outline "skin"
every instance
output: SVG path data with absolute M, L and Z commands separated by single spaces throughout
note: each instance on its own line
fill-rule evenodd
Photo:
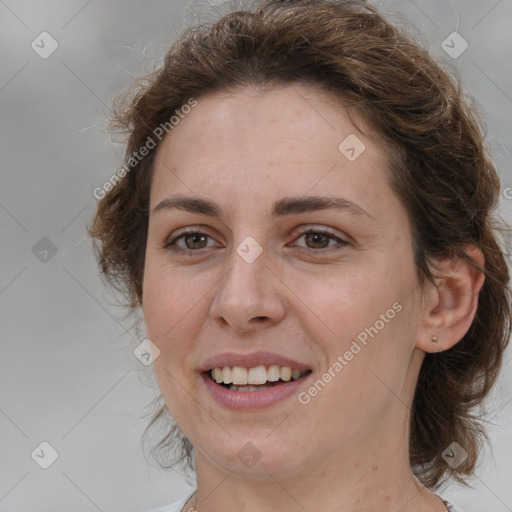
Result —
M 443 503 L 413 477 L 408 460 L 408 420 L 415 384 L 425 353 L 450 348 L 462 338 L 473 319 L 483 278 L 462 260 L 439 261 L 445 278 L 420 288 L 414 264 L 409 222 L 403 206 L 388 184 L 386 146 L 357 113 L 337 105 L 313 86 L 292 84 L 264 92 L 249 87 L 199 98 L 197 106 L 167 135 L 158 151 L 150 193 L 150 215 L 143 289 L 143 310 L 148 336 L 161 352 L 154 362 L 155 375 L 169 410 L 195 448 L 197 472 L 197 494 L 185 505 L 201 512 L 260 511 L 445 511 Z M 309 403 L 301 404 L 295 395 L 278 404 L 252 411 L 232 411 L 211 400 L 197 369 L 205 359 L 225 351 L 271 351 L 308 364 L 316 381 L 348 350 L 359 332 L 374 324 L 396 302 L 403 307 Z M 294 214 L 275 219 L 270 216 L 273 201 L 305 195 L 342 197 L 356 204 L 368 213 L 329 209 Z M 205 198 L 219 203 L 224 219 L 174 209 L 153 210 L 161 201 L 177 194 Z M 337 148 L 349 134 L 355 134 L 365 145 L 364 151 L 351 162 Z M 262 247 L 262 253 L 250 264 L 235 249 L 250 235 Z M 176 254 L 163 246 L 187 226 L 209 236 L 182 238 L 175 243 L 189 254 Z M 262 458 L 249 469 L 236 456 L 248 441 L 255 446 Z M 331 232 L 333 238 L 304 236 L 296 230 L 300 226 Z M 483 264 L 481 253 L 472 247 L 467 250 L 478 263 Z

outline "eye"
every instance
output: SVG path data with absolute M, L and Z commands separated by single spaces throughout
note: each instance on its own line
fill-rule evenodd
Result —
M 213 245 L 208 245 L 208 239 L 212 239 L 208 234 L 193 228 L 187 228 L 182 231 L 164 243 L 164 248 L 176 254 L 185 254 L 198 253 L 202 250 Z M 341 248 L 350 243 L 325 230 L 310 228 L 303 228 L 297 240 L 303 238 L 307 246 L 297 246 L 308 250 L 307 252 L 315 254 L 324 254 Z
M 172 252 L 178 254 L 189 254 L 193 252 L 198 252 L 202 249 L 208 247 L 207 240 L 211 237 L 207 234 L 196 229 L 189 228 L 184 230 L 180 234 L 165 242 L 163 247 Z M 179 246 L 178 242 L 183 242 L 183 244 Z
M 339 246 L 335 250 L 349 244 L 348 242 L 327 231 L 313 228 L 304 228 L 297 240 L 303 238 L 306 243 L 306 248 L 311 252 L 315 254 L 324 254 L 331 251 L 333 247 L 337 245 Z M 332 242 L 337 242 L 337 244 L 329 245 Z

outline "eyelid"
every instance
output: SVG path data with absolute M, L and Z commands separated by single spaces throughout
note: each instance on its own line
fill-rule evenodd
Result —
M 176 242 L 186 236 L 195 234 L 204 235 L 211 239 L 216 241 L 214 237 L 208 233 L 208 228 L 205 226 L 199 225 L 197 226 L 188 226 L 184 227 L 172 232 L 172 234 L 165 239 L 162 245 L 162 248 L 178 253 L 186 253 L 188 254 L 196 252 L 196 253 L 200 253 L 203 249 L 194 250 L 192 249 L 183 249 L 177 246 Z M 175 249 L 170 249 L 172 245 Z
M 330 240 L 334 240 L 337 241 L 337 244 L 323 248 L 317 249 L 299 246 L 301 249 L 314 254 L 318 253 L 322 253 L 327 254 L 334 250 L 340 250 L 340 246 L 350 245 L 350 242 L 337 234 L 324 227 L 317 226 L 311 225 L 306 226 L 301 226 L 298 228 L 298 232 L 295 239 L 296 240 L 300 238 L 304 235 L 309 233 L 318 234 L 330 237 Z
M 332 236 L 333 238 L 337 238 L 348 243 L 347 241 L 342 238 L 343 235 L 332 231 L 331 229 L 321 225 L 307 224 L 309 225 L 302 225 L 297 228 L 297 234 L 300 235 L 311 232 L 323 234 Z M 345 235 L 348 239 L 348 235 Z
M 197 233 L 201 233 L 208 234 L 210 237 L 209 233 L 212 230 L 208 226 L 200 224 L 197 225 L 187 226 L 174 230 L 167 238 L 169 241 L 183 235 Z
M 301 225 L 295 230 L 294 237 L 294 243 L 291 244 L 292 247 L 297 247 L 299 251 L 311 254 L 327 255 L 334 251 L 340 250 L 345 246 L 351 243 L 323 226 L 307 225 Z M 209 234 L 207 226 L 201 225 L 189 226 L 179 229 L 164 241 L 162 248 L 176 254 L 188 255 L 190 256 L 194 254 L 201 255 L 208 247 L 195 250 L 180 247 L 175 243 L 188 235 L 196 234 L 203 235 L 213 240 L 215 238 Z M 324 235 L 337 242 L 336 244 L 318 249 L 295 245 L 295 242 L 304 235 L 309 233 Z M 348 235 L 344 235 L 350 238 Z

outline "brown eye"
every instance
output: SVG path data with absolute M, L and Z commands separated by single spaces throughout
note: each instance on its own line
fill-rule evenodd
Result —
M 200 249 L 205 247 L 204 242 L 208 236 L 201 233 L 194 233 L 192 234 L 186 234 L 181 237 L 184 241 L 185 245 L 187 249 Z
M 164 244 L 164 248 L 174 253 L 181 254 L 190 254 L 195 252 L 199 252 L 203 249 L 207 248 L 208 239 L 212 239 L 208 234 L 198 231 L 192 230 L 188 230 L 181 233 Z
M 305 240 L 310 248 L 318 249 L 327 247 L 329 245 L 330 237 L 322 233 L 311 232 L 304 234 Z
M 338 250 L 349 243 L 343 240 L 329 232 L 310 228 L 302 232 L 297 240 L 303 238 L 306 245 L 300 245 L 298 246 L 304 249 L 309 249 L 309 252 L 321 254 L 325 254 L 333 250 Z

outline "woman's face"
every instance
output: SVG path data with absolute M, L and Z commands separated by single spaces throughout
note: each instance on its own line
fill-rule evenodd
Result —
M 408 433 L 406 419 L 423 353 L 414 347 L 420 331 L 421 294 L 413 261 L 411 237 L 407 214 L 386 180 L 388 162 L 384 147 L 354 112 L 349 118 L 346 109 L 327 103 L 315 88 L 296 84 L 263 93 L 251 88 L 201 98 L 164 140 L 156 158 L 150 196 L 150 216 L 144 277 L 143 310 L 148 337 L 161 351 L 153 363 L 158 383 L 170 411 L 195 448 L 199 463 L 250 475 L 290 475 L 362 457 L 377 445 L 387 457 L 385 445 L 403 452 Z M 218 379 L 239 383 L 235 388 L 211 380 L 210 369 Z

